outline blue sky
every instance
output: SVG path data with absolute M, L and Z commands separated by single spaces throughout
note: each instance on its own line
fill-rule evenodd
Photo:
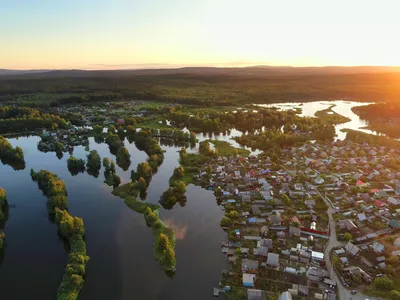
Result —
M 400 4 L 393 0 L 372 1 L 348 0 L 327 1 L 317 0 L 280 0 L 240 0 L 172 0 L 132 1 L 116 0 L 46 1 L 24 0 L 0 0 L 0 68 L 24 69 L 43 68 L 81 68 L 86 69 L 197 65 L 248 65 L 257 64 L 302 66 L 309 65 L 400 65 L 400 41 L 397 37 L 400 27 L 400 22 L 397 14 Z

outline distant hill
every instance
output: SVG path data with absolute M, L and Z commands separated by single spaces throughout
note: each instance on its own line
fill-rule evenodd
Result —
M 0 69 L 0 75 L 6 76 L 23 75 L 45 77 L 98 77 L 144 75 L 173 75 L 177 74 L 208 75 L 223 75 L 236 76 L 240 75 L 259 76 L 277 76 L 300 75 L 314 75 L 323 74 L 327 75 L 340 74 L 361 74 L 384 73 L 400 73 L 400 67 L 371 66 L 345 67 L 330 66 L 326 67 L 301 67 L 279 66 L 254 66 L 250 67 L 190 67 L 163 69 L 142 69 L 120 70 L 14 70 Z
M 35 74 L 40 73 L 49 72 L 49 70 L 14 70 L 4 69 L 0 69 L 0 74 L 1 76 L 8 75 L 14 75 L 31 74 Z

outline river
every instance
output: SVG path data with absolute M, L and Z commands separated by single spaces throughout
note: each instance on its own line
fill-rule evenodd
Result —
M 342 140 L 346 138 L 346 133 L 341 131 L 343 129 L 351 129 L 360 131 L 371 134 L 378 134 L 374 131 L 362 128 L 369 124 L 364 120 L 360 119 L 360 117 L 351 110 L 353 107 L 366 105 L 373 104 L 371 103 L 337 100 L 335 101 L 328 101 L 302 102 L 284 103 L 270 104 L 264 105 L 262 104 L 257 106 L 266 107 L 275 107 L 284 110 L 291 110 L 300 109 L 302 110 L 299 116 L 310 117 L 315 117 L 315 112 L 326 109 L 333 105 L 332 110 L 337 113 L 351 119 L 349 122 L 341 124 L 335 125 L 336 134 L 338 139 Z

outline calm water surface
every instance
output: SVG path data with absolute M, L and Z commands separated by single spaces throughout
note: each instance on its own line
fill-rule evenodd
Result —
M 192 185 L 187 186 L 187 203 L 183 208 L 178 204 L 171 210 L 160 209 L 160 216 L 175 232 L 177 240 L 176 250 L 177 262 L 177 271 L 173 277 L 168 277 L 153 258 L 152 250 L 153 238 L 151 229 L 146 226 L 143 216 L 128 208 L 121 199 L 111 194 L 112 188 L 104 184 L 103 169 L 97 179 L 86 174 L 71 175 L 67 169 L 68 153 L 60 161 L 54 153 L 42 153 L 37 150 L 38 137 L 8 139 L 12 145 L 22 147 L 25 153 L 26 169 L 22 171 L 15 171 L 9 166 L 0 165 L 0 186 L 6 189 L 11 207 L 9 219 L 5 229 L 7 246 L 3 261 L 0 267 L 0 281 L 1 299 L 54 299 L 67 261 L 67 253 L 64 249 L 64 243 L 58 238 L 56 226 L 49 221 L 46 208 L 46 199 L 31 178 L 29 172 L 31 168 L 35 170 L 46 169 L 55 173 L 66 182 L 70 214 L 82 217 L 85 221 L 87 250 L 91 259 L 87 267 L 85 286 L 78 299 L 212 299 L 212 288 L 218 284 L 222 268 L 226 268 L 225 257 L 221 254 L 220 243 L 226 240 L 226 233 L 218 226 L 224 212 L 217 205 L 213 193 Z M 161 195 L 168 187 L 168 180 L 178 163 L 178 147 L 161 146 L 166 151 L 164 161 L 150 184 L 146 201 L 157 203 Z M 132 164 L 129 170 L 124 171 L 117 166 L 117 171 L 123 182 L 129 181 L 130 170 L 146 159 L 147 155 L 125 140 L 125 144 L 131 155 Z M 98 151 L 101 157 L 115 158 L 110 152 L 107 144 L 97 144 L 90 138 L 90 149 Z M 84 147 L 76 147 L 73 156 L 85 159 L 86 153 Z
M 333 105 L 335 106 L 331 109 L 335 112 L 351 119 L 351 121 L 346 123 L 336 125 L 335 127 L 337 136 L 337 139 L 343 140 L 346 136 L 346 132 L 341 132 L 341 129 L 351 129 L 360 131 L 371 134 L 378 134 L 374 131 L 361 128 L 369 125 L 366 121 L 359 118 L 359 116 L 352 112 L 351 107 L 368 105 L 373 103 L 358 102 L 339 100 L 335 101 L 327 101 L 305 102 L 282 103 L 272 104 L 258 105 L 264 107 L 275 107 L 284 110 L 293 110 L 299 108 L 303 109 L 299 116 L 310 117 L 314 117 L 316 112 L 322 110 L 326 109 Z

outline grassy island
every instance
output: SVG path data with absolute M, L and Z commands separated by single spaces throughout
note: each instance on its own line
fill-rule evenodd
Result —
M 159 217 L 158 212 L 159 206 L 154 204 L 146 203 L 136 198 L 139 192 L 132 183 L 128 183 L 113 190 L 113 194 L 123 199 L 128 207 L 139 213 L 142 213 L 147 223 L 152 229 L 154 238 L 153 251 L 154 258 L 158 261 L 164 270 L 175 270 L 176 265 L 175 252 L 174 250 L 175 246 L 175 235 L 172 229 L 168 228 Z
M 213 140 L 209 140 L 209 142 L 213 144 L 218 153 L 221 157 L 236 156 L 238 155 L 243 156 L 249 156 L 250 152 L 249 150 L 240 148 L 236 148 L 231 145 L 227 142 L 225 141 Z
M 323 110 L 317 111 L 314 115 L 319 118 L 325 122 L 329 124 L 337 124 L 346 123 L 352 120 L 348 118 L 333 111 L 332 108 L 336 105 L 333 105 L 328 108 Z
M 84 239 L 84 234 L 85 230 L 82 218 L 71 216 L 67 210 L 68 206 L 66 189 L 64 181 L 60 180 L 57 175 L 45 170 L 35 172 L 31 168 L 31 174 L 32 180 L 38 182 L 39 188 L 48 199 L 47 205 L 49 214 L 54 215 L 58 230 L 62 237 L 69 243 L 70 249 L 68 257 L 68 261 L 62 281 L 57 292 L 57 300 L 72 300 L 77 299 L 80 291 L 83 288 L 86 265 L 90 258 L 86 254 L 86 245 Z

